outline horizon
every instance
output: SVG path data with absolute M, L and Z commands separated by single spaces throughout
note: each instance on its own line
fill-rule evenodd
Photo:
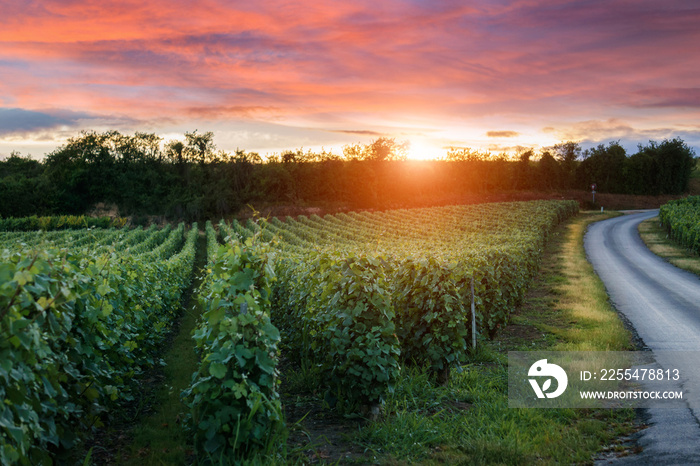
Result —
M 405 152 L 405 158 L 394 159 L 398 161 L 411 161 L 418 162 L 446 160 L 449 151 L 464 149 L 485 155 L 485 160 L 496 160 L 501 157 L 508 161 L 518 161 L 520 154 L 531 150 L 531 161 L 537 162 L 545 152 L 555 155 L 556 149 L 554 145 L 534 148 L 519 146 L 498 152 L 488 149 L 482 149 L 471 147 L 459 146 L 436 148 L 430 148 L 430 155 L 426 156 L 426 152 L 421 152 L 421 146 L 415 147 L 409 144 Z M 285 149 L 279 152 L 269 152 L 264 154 L 239 148 L 232 150 L 225 150 L 218 147 L 213 148 L 217 151 L 223 151 L 229 158 L 239 151 L 248 154 L 254 154 L 259 155 L 264 163 L 280 157 L 285 153 L 296 153 L 325 155 L 347 160 L 342 146 L 339 151 L 322 147 L 319 151 L 304 147 L 298 148 Z M 649 140 L 644 143 L 638 142 L 633 150 L 629 145 L 625 147 L 619 140 L 606 143 L 585 145 L 575 142 L 581 150 L 579 161 L 588 157 L 588 150 L 602 146 L 608 146 L 612 144 L 619 144 L 625 151 L 628 157 L 634 154 L 651 143 L 662 143 L 662 140 Z M 41 161 L 51 153 L 45 154 L 40 158 L 14 150 L 7 154 L 0 153 L 0 162 L 7 160 L 10 156 L 15 155 Z M 169 142 L 177 141 L 185 142 L 185 136 L 181 137 L 175 137 L 171 139 L 161 138 L 158 146 L 160 150 L 165 152 Z M 694 158 L 700 158 L 695 148 L 683 141 L 694 153 Z M 369 144 L 356 143 L 348 143 L 347 146 L 360 145 L 367 147 Z M 80 139 L 84 133 L 80 133 L 69 139 Z M 575 141 L 561 141 L 556 144 L 570 143 Z M 60 151 L 65 145 L 57 146 L 56 151 Z M 399 145 L 408 141 L 395 141 Z M 213 141 L 216 147 L 215 135 L 214 133 Z M 94 130 L 82 130 L 88 133 Z M 664 140 L 676 139 L 672 137 Z M 121 133 L 128 136 L 132 135 Z M 196 130 L 194 132 L 202 133 Z
M 14 151 L 40 159 L 84 130 L 156 133 L 165 140 L 182 139 L 185 131 L 213 131 L 218 148 L 231 153 L 238 148 L 263 155 L 298 149 L 342 153 L 343 146 L 386 137 L 411 143 L 410 158 L 444 155 L 450 145 L 510 154 L 518 147 L 536 150 L 569 140 L 579 142 L 584 149 L 617 140 L 631 154 L 638 144 L 680 137 L 697 153 L 700 148 L 700 89 L 695 78 L 700 72 L 699 7 L 692 1 L 643 2 L 541 1 L 486 2 L 435 4 L 418 0 L 352 3 L 284 2 L 272 1 L 256 4 L 212 0 L 195 8 L 180 2 L 101 2 L 56 0 L 0 5 L 4 24 L 0 34 L 0 159 Z

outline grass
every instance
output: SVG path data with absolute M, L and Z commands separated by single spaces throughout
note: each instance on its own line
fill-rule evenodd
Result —
M 148 416 L 143 417 L 130 433 L 131 443 L 116 453 L 117 464 L 134 465 L 163 465 L 186 464 L 192 453 L 184 426 L 184 417 L 187 409 L 180 400 L 180 392 L 190 384 L 192 374 L 197 368 L 198 360 L 194 350 L 194 342 L 191 337 L 192 330 L 195 328 L 200 311 L 196 301 L 196 296 L 194 291 L 187 301 L 179 325 L 179 329 L 164 357 L 166 365 L 164 369 L 165 382 L 156 393 L 156 398 L 153 404 L 155 411 Z M 200 237 L 194 271 L 200 270 L 206 259 L 205 242 Z M 196 290 L 200 282 L 199 273 L 195 273 L 195 279 L 191 290 Z
M 166 383 L 157 393 L 157 411 L 145 419 L 133 430 L 133 441 L 122 464 L 146 465 L 177 464 L 184 464 L 187 456 L 192 454 L 183 425 L 186 408 L 180 400 L 180 393 L 189 385 L 191 377 L 197 366 L 197 358 L 191 340 L 190 332 L 196 326 L 197 311 L 188 309 L 182 319 L 180 332 L 173 342 L 172 346 L 164 358 L 166 364 L 165 369 Z
M 638 228 L 640 236 L 649 249 L 655 254 L 661 257 L 677 267 L 691 272 L 700 275 L 700 257 L 694 252 L 684 247 L 679 245 L 669 237 L 665 229 L 660 224 L 658 216 L 641 222 Z
M 548 286 L 551 290 L 551 295 L 558 297 L 554 306 L 563 313 L 562 318 L 567 319 L 569 324 L 557 327 L 549 327 L 550 331 L 559 337 L 559 342 L 550 349 L 560 351 L 620 351 L 632 349 L 630 335 L 625 328 L 616 311 L 611 307 L 605 287 L 594 271 L 586 257 L 583 245 L 583 238 L 586 228 L 590 223 L 617 215 L 618 214 L 592 212 L 583 214 L 569 224 L 562 234 L 561 241 L 555 241 L 552 246 L 557 249 L 555 254 L 549 256 L 548 263 L 543 269 L 545 276 L 551 277 Z
M 582 214 L 557 230 L 546 248 L 540 274 L 510 324 L 491 341 L 483 342 L 461 373 L 453 373 L 447 386 L 436 386 L 429 381 L 429 373 L 423 368 L 404 368 L 393 393 L 388 396 L 382 418 L 377 422 L 358 423 L 343 436 L 346 444 L 362 447 L 360 456 L 333 456 L 334 448 L 323 450 L 328 461 L 389 464 L 589 464 L 603 448 L 625 450 L 617 439 L 639 429 L 633 410 L 553 409 L 517 409 L 508 407 L 507 351 L 516 350 L 598 351 L 631 349 L 631 338 L 610 305 L 604 287 L 586 259 L 582 239 L 586 228 L 591 222 L 611 217 L 617 214 L 593 212 Z M 313 449 L 316 459 L 320 448 L 317 444 Z M 292 376 L 298 390 L 301 384 Z M 293 461 L 304 461 L 300 455 Z

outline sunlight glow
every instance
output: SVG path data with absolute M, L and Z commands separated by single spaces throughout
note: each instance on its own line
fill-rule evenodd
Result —
M 446 150 L 439 146 L 432 144 L 423 137 L 411 137 L 409 139 L 410 145 L 407 156 L 411 160 L 419 160 L 436 159 L 445 156 Z

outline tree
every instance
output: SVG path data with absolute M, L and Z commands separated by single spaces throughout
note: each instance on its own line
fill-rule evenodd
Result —
M 626 192 L 633 194 L 645 194 L 658 193 L 658 189 L 657 182 L 655 178 L 656 168 L 656 163 L 652 156 L 645 152 L 638 152 L 627 159 L 623 168 L 623 175 L 625 182 L 625 186 Z
M 343 153 L 346 160 L 360 160 L 381 161 L 406 160 L 410 144 L 407 140 L 402 143 L 397 143 L 394 138 L 381 137 L 366 145 L 356 144 L 343 146 Z
M 184 133 L 186 138 L 184 152 L 187 159 L 191 161 L 196 162 L 202 165 L 216 160 L 216 147 L 213 141 L 213 132 L 207 132 L 199 135 L 196 130 L 193 132 Z
M 680 138 L 675 138 L 671 140 L 665 140 L 659 144 L 651 140 L 647 146 L 639 146 L 639 152 L 649 155 L 654 161 L 655 194 L 681 194 L 687 190 L 690 176 L 695 164 L 694 158 L 695 154 L 693 150 Z
M 180 141 L 174 140 L 167 143 L 166 142 L 165 149 L 166 158 L 173 163 L 181 164 L 185 162 L 185 144 Z
M 531 157 L 535 154 L 531 148 L 527 150 L 523 150 L 518 154 L 517 169 L 514 177 L 516 189 L 527 189 L 532 187 L 532 170 L 530 164 Z
M 49 213 L 51 202 L 54 196 L 43 175 L 43 167 L 41 163 L 28 156 L 24 157 L 17 152 L 13 151 L 8 158 L 0 162 L 0 217 L 21 217 L 30 214 L 44 214 Z
M 491 159 L 491 154 L 488 152 L 484 152 L 465 147 L 450 147 L 445 158 L 446 161 L 468 161 L 466 162 L 485 161 Z
M 78 137 L 70 138 L 65 145 L 48 154 L 44 162 L 45 173 L 50 183 L 58 188 L 59 196 L 56 200 L 58 211 L 68 213 L 81 213 L 98 202 L 113 202 L 115 197 L 120 191 L 117 187 L 115 165 L 119 157 L 115 146 L 121 135 L 118 131 L 105 132 L 100 134 L 94 131 L 82 131 Z
M 137 147 L 139 147 L 144 160 L 156 160 L 161 161 L 163 158 L 163 152 L 160 148 L 162 138 L 153 133 L 136 132 L 133 139 Z
M 348 161 L 357 160 L 363 160 L 365 157 L 365 146 L 358 143 L 355 144 L 343 146 L 343 154 L 344 158 Z
M 547 189 L 555 189 L 561 187 L 561 168 L 559 164 L 549 151 L 545 150 L 541 155 L 537 165 L 538 179 L 538 184 L 540 188 Z
M 626 191 L 626 187 L 624 169 L 627 159 L 627 155 L 625 149 L 617 142 L 610 142 L 607 147 L 602 144 L 585 152 L 586 157 L 577 168 L 576 173 L 579 186 L 587 188 L 594 183 L 597 185 L 597 189 L 602 192 L 621 193 Z
M 575 162 L 581 155 L 582 150 L 579 144 L 575 142 L 571 141 L 566 142 L 557 144 L 552 147 L 553 154 L 556 159 L 561 163 L 568 164 Z
M 262 164 L 263 160 L 259 153 L 255 152 L 247 152 L 244 150 L 237 148 L 231 160 L 235 162 L 247 162 L 253 164 Z
M 578 143 L 571 141 L 557 144 L 552 147 L 552 149 L 554 156 L 559 162 L 561 169 L 562 180 L 565 187 L 572 187 L 574 183 L 576 167 L 576 162 L 581 155 L 582 149 Z
M 295 151 L 289 150 L 285 151 L 281 154 L 281 159 L 282 163 L 295 163 L 299 161 L 300 161 L 302 155 L 299 150 Z
M 395 138 L 380 137 L 371 143 L 368 147 L 368 159 L 377 161 L 400 160 L 407 160 L 407 153 L 410 146 L 410 142 L 396 143 Z

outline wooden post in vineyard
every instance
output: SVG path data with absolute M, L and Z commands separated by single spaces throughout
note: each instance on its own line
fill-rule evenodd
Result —
M 474 279 L 472 275 L 471 282 L 471 304 L 472 326 L 472 341 L 473 349 L 476 349 L 476 323 L 475 312 Z

